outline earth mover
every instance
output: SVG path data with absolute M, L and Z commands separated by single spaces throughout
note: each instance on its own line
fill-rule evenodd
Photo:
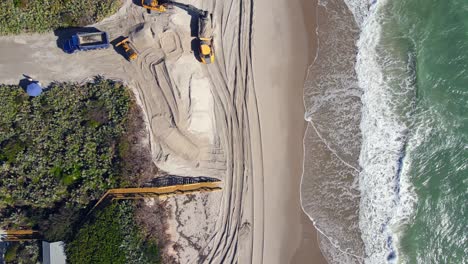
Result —
M 188 4 L 184 4 L 176 2 L 169 0 L 142 0 L 142 6 L 149 10 L 153 10 L 161 12 L 165 12 L 169 5 L 178 7 L 185 10 L 190 14 L 198 17 L 198 38 L 200 45 L 199 44 L 200 61 L 205 64 L 213 63 L 215 59 L 213 47 L 213 38 L 212 19 L 212 15 L 205 11 Z
M 126 54 L 126 58 L 130 61 L 131 61 L 135 60 L 138 56 L 138 54 L 136 50 L 131 43 L 128 37 L 116 44 L 116 47 L 122 46 Z
M 208 12 L 204 11 L 202 16 L 200 14 L 199 21 L 199 31 L 198 36 L 200 43 L 200 60 L 205 64 L 210 64 L 214 62 L 215 56 L 214 58 L 213 41 L 213 30 L 211 24 L 211 16 Z
M 198 17 L 198 33 L 199 47 L 200 59 L 202 63 L 207 64 L 213 63 L 215 59 L 213 47 L 213 36 L 212 19 L 212 15 L 207 11 L 199 9 L 193 6 L 188 4 L 184 4 L 170 1 L 164 2 L 173 5 L 185 10 L 190 14 Z

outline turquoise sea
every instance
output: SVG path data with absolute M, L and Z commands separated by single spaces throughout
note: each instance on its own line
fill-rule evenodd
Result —
M 409 139 L 408 156 L 411 160 L 408 175 L 417 197 L 414 215 L 402 233 L 400 248 L 402 254 L 408 263 L 468 263 L 468 98 L 468 0 L 397 0 L 389 3 L 390 13 L 397 14 L 390 22 L 395 28 L 395 32 L 390 33 L 387 37 L 404 36 L 402 40 L 408 44 L 401 46 L 413 59 L 411 68 L 414 72 L 414 110 L 409 110 L 409 137 L 421 137 L 416 139 Z M 419 128 L 424 133 L 416 133 Z
M 322 252 L 329 263 L 366 264 L 402 263 L 415 264 L 468 264 L 468 0 L 319 0 L 318 14 L 318 50 L 314 63 L 310 66 L 305 86 L 304 100 L 308 125 L 304 139 L 304 172 L 301 185 L 301 202 L 304 210 L 318 228 Z
M 370 210 L 374 212 L 369 214 L 361 213 L 361 222 L 373 222 L 373 224 L 363 224 L 361 228 L 373 228 L 373 231 L 363 230 L 366 249 L 370 262 L 377 263 L 386 255 L 387 262 L 410 263 L 468 263 L 468 64 L 468 0 L 383 0 L 372 3 L 368 17 L 364 20 L 359 47 L 357 74 L 365 92 L 362 100 L 365 111 L 361 127 L 364 137 L 360 162 L 363 169 L 361 180 L 367 189 L 370 181 L 377 190 L 371 191 L 363 189 L 363 199 L 370 201 L 361 205 L 361 210 Z M 380 232 L 383 245 L 369 246 L 372 235 L 378 237 Z

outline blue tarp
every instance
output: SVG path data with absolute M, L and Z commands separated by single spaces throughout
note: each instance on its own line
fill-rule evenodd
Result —
M 35 97 L 35 96 L 39 96 L 42 92 L 42 87 L 37 83 L 32 83 L 27 86 L 27 91 L 28 95 Z

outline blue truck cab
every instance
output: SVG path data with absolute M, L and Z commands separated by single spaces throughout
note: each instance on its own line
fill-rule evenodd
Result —
M 110 46 L 109 41 L 108 34 L 105 32 L 95 32 L 91 33 L 77 33 L 64 43 L 64 48 L 63 46 L 65 52 L 70 54 L 79 51 L 83 51 L 108 48 Z

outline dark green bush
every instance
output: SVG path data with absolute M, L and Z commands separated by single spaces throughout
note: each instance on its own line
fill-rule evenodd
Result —
M 4 259 L 6 264 L 34 264 L 38 263 L 39 257 L 39 246 L 37 241 L 26 242 L 12 242 L 7 248 Z
M 18 205 L 39 208 L 53 208 L 55 204 L 64 201 L 68 204 L 83 208 L 88 206 L 89 202 L 97 199 L 108 188 L 119 186 L 121 178 L 118 154 L 118 142 L 124 133 L 131 102 L 129 92 L 119 84 L 110 81 L 99 80 L 95 82 L 81 86 L 73 84 L 57 84 L 37 98 L 24 99 L 23 90 L 15 86 L 0 86 L 0 97 L 3 101 L 0 105 L 0 147 L 0 189 L 5 186 L 0 193 L 0 204 L 13 201 Z
M 138 185 L 145 175 L 151 179 L 156 170 L 152 162 L 149 150 L 135 143 L 144 132 L 144 121 L 140 110 L 132 99 L 129 91 L 119 83 L 97 78 L 95 82 L 82 85 L 67 83 L 53 85 L 39 97 L 31 98 L 18 86 L 0 85 L 0 97 L 3 101 L 0 105 L 0 128 L 0 228 L 18 229 L 26 227 L 41 231 L 44 239 L 48 241 L 56 241 L 63 240 L 69 243 L 67 250 L 70 263 L 159 263 L 160 257 L 157 244 L 147 241 L 136 226 L 132 204 L 127 202 L 111 205 L 90 218 L 86 218 L 88 210 L 99 197 L 109 188 L 124 187 L 128 184 Z M 35 263 L 37 245 L 24 244 L 12 249 L 11 257 L 16 256 L 12 263 Z M 87 219 L 82 226 L 83 219 Z
M 72 241 L 66 244 L 66 249 L 67 259 L 70 264 L 120 264 L 118 263 L 127 264 L 136 263 L 155 264 L 159 263 L 159 253 L 156 245 L 145 241 L 141 235 L 141 231 L 136 226 L 134 219 L 133 207 L 130 202 L 115 203 L 95 213 L 80 229 Z

